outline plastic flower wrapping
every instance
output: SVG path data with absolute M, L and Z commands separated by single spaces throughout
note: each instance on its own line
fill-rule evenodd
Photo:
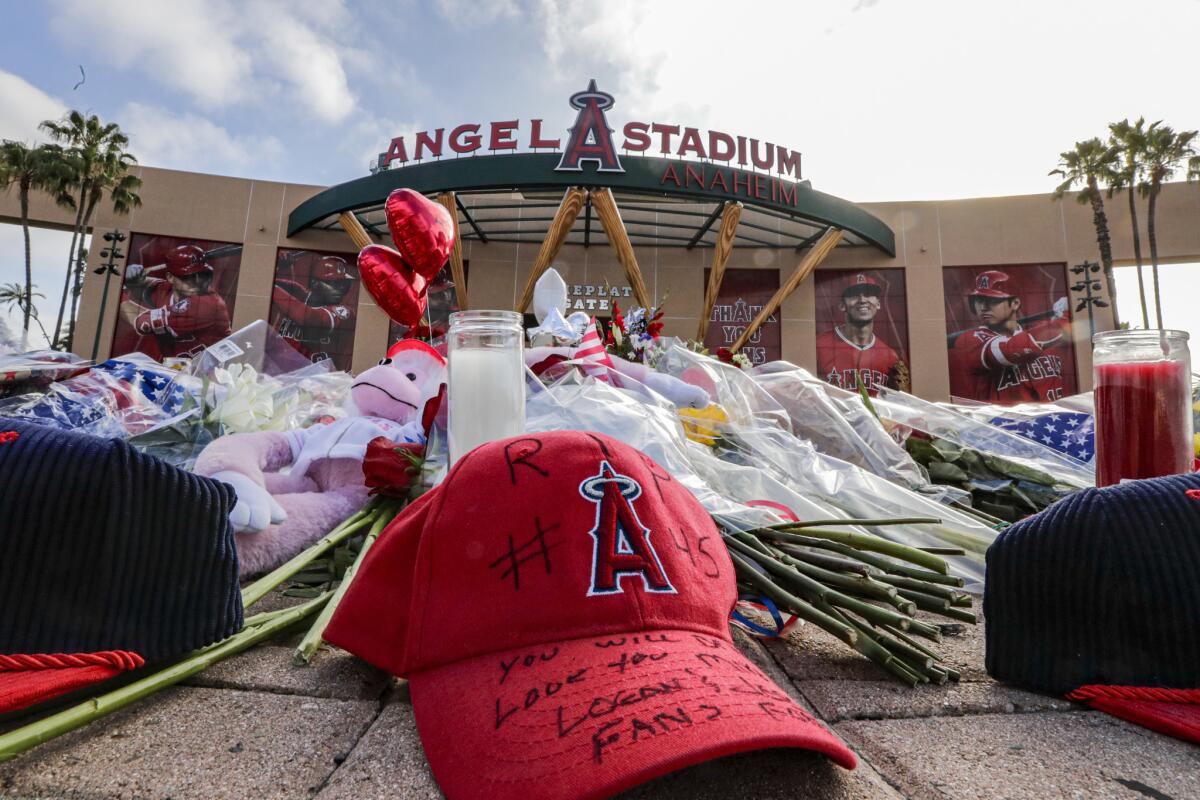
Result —
M 822 453 L 812 442 L 794 434 L 790 414 L 750 374 L 694 352 L 678 343 L 668 342 L 653 355 L 659 370 L 704 386 L 727 419 L 706 419 L 706 426 L 720 433 L 714 447 L 690 438 L 674 405 L 650 388 L 624 377 L 621 387 L 573 371 L 544 387 L 536 385 L 528 395 L 526 427 L 530 431 L 569 429 L 601 431 L 647 454 L 691 491 L 708 510 L 728 525 L 750 527 L 785 521 L 791 514 L 802 519 L 868 519 L 910 517 L 939 518 L 937 525 L 894 525 L 875 533 L 907 545 L 962 548 L 966 555 L 950 559 L 957 573 L 978 587 L 983 579 L 983 553 L 997 532 L 992 526 L 850 462 Z
M 40 387 L 23 384 L 29 391 L 0 400 L 0 416 L 15 417 L 54 427 L 127 440 L 132 445 L 177 466 L 190 467 L 206 445 L 224 433 L 293 429 L 344 416 L 351 375 L 333 371 L 332 362 L 311 363 L 289 347 L 261 320 L 217 343 L 183 370 L 167 366 L 143 354 L 134 352 L 94 365 L 73 356 L 50 359 L 36 353 L 7 358 L 11 366 L 19 357 L 33 369 L 54 370 L 63 377 Z

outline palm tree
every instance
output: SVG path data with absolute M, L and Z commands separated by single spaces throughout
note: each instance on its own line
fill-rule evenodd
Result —
M 1191 158 L 1198 155 L 1192 142 L 1200 132 L 1194 130 L 1177 132 L 1168 126 L 1153 127 L 1147 131 L 1144 159 L 1145 179 L 1139 187 L 1148 198 L 1148 238 L 1151 256 L 1157 326 L 1161 330 L 1163 325 L 1160 293 L 1155 222 L 1156 203 L 1162 184 L 1172 177 L 1186 158 L 1191 166 Z
M 77 270 L 92 215 L 104 192 L 108 190 L 116 213 L 123 214 L 142 204 L 136 190 L 141 186 L 141 180 L 127 173 L 136 163 L 136 158 L 124 150 L 129 140 L 116 123 L 105 124 L 95 115 L 86 117 L 78 111 L 71 111 L 60 122 L 46 120 L 40 127 L 65 146 L 69 161 L 74 173 L 71 189 L 77 197 L 76 215 L 68 261 L 55 329 L 53 347 L 61 345 L 61 334 L 66 306 L 73 284 L 81 280 Z
M 36 308 L 32 303 L 32 297 L 45 298 L 43 294 L 35 290 L 28 284 L 24 287 L 15 282 L 0 286 L 0 303 L 11 310 L 14 305 L 22 312 L 26 320 L 26 334 L 28 333 L 27 326 L 28 319 L 32 318 L 38 325 L 47 341 L 49 342 L 50 338 L 40 320 Z M 24 347 L 24 338 L 22 344 Z
M 1063 177 L 1063 182 L 1055 188 L 1055 197 L 1061 199 L 1066 192 L 1076 186 L 1080 187 L 1076 200 L 1081 204 L 1090 204 L 1093 211 L 1093 219 L 1104 272 L 1109 291 L 1115 326 L 1120 327 L 1117 309 L 1115 281 L 1113 275 L 1111 246 L 1107 218 L 1104 208 L 1100 182 L 1112 185 L 1118 158 L 1118 150 L 1095 137 L 1085 141 L 1077 142 L 1074 149 L 1060 153 L 1059 167 L 1048 174 Z
M 49 189 L 56 193 L 56 200 L 61 204 L 73 208 L 74 202 L 70 195 L 60 191 L 64 174 L 61 150 L 53 145 L 31 147 L 21 142 L 6 140 L 0 144 L 0 189 L 6 189 L 13 185 L 17 185 L 25 254 L 25 290 L 23 304 L 23 331 L 27 337 L 33 310 L 32 298 L 33 293 L 29 223 L 29 201 L 31 189 Z
M 1110 200 L 1114 191 L 1126 190 L 1131 221 L 1134 252 L 1137 268 L 1138 288 L 1144 328 L 1150 328 L 1144 280 L 1140 235 L 1135 199 L 1135 191 L 1143 176 L 1143 162 L 1147 133 L 1144 117 L 1139 117 L 1133 124 L 1127 119 L 1109 125 L 1110 133 L 1110 144 L 1118 148 L 1122 166 L 1114 172 L 1114 178 L 1108 193 Z M 1162 121 L 1151 123 L 1149 130 L 1154 131 Z

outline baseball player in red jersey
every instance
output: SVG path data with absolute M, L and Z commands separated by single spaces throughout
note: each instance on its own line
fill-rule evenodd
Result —
M 954 342 L 950 355 L 951 393 L 979 401 L 1009 404 L 1024 402 L 1051 402 L 1063 397 L 1062 356 L 1047 351 L 1068 340 L 1070 328 L 1067 298 L 1061 298 L 1053 304 L 1053 318 L 1036 323 L 1026 330 L 1021 326 L 1018 313 L 1021 307 L 1021 299 L 1013 295 L 1005 285 L 1010 278 L 1006 273 L 992 270 L 977 275 L 975 290 L 967 297 L 971 312 L 983 324 L 959 335 Z
M 355 310 L 342 302 L 352 286 L 353 278 L 344 259 L 334 256 L 319 257 L 311 272 L 307 287 L 293 279 L 277 279 L 274 286 L 270 325 L 295 349 L 315 361 L 325 358 L 349 358 L 354 331 Z
M 863 384 L 871 395 L 876 395 L 880 388 L 888 387 L 907 391 L 909 387 L 907 368 L 896 351 L 876 336 L 873 329 L 874 321 L 882 306 L 882 288 L 875 279 L 863 273 L 853 275 L 843 290 L 839 308 L 844 316 L 844 322 L 816 338 L 818 375 L 827 382 L 851 390 L 856 390 Z
M 161 357 L 194 354 L 231 334 L 230 316 L 223 298 L 211 289 L 214 271 L 205 259 L 205 251 L 195 244 L 177 246 L 166 255 L 164 267 L 167 278 L 149 277 L 149 271 L 141 264 L 128 264 L 125 274 L 125 287 L 130 298 L 121 303 L 120 313 L 136 333 L 143 338 L 153 337 Z M 139 343 L 138 349 L 148 353 Z

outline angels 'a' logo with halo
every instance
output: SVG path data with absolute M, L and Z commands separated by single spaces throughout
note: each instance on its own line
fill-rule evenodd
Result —
M 587 478 L 580 484 L 579 491 L 587 499 L 597 504 L 595 527 L 589 532 L 594 541 L 593 567 L 588 596 L 623 593 L 621 578 L 628 576 L 639 576 L 645 591 L 657 593 L 676 593 L 650 540 L 651 531 L 641 523 L 633 504 L 642 494 L 642 486 L 631 477 L 616 473 L 607 461 L 602 461 L 597 475 Z
M 612 130 L 608 126 L 604 111 L 614 105 L 613 95 L 597 90 L 596 81 L 592 79 L 587 90 L 573 94 L 570 99 L 570 104 L 579 111 L 574 125 L 570 130 L 570 137 L 555 171 L 582 171 L 582 163 L 586 161 L 596 162 L 598 172 L 624 172 L 612 139 Z

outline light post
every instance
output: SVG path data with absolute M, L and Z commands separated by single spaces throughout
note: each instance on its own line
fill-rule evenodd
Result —
M 94 340 L 90 358 L 94 362 L 97 356 L 101 330 L 105 316 L 108 290 L 111 276 L 118 273 L 115 264 L 116 260 L 124 256 L 118 245 L 126 239 L 126 234 L 113 230 L 104 234 L 103 239 L 107 244 L 101 252 L 101 257 L 108 261 L 93 271 L 97 274 L 105 274 L 104 283 L 100 308 L 97 320 Z
M 1102 284 L 1091 274 L 1100 272 L 1100 265 L 1095 262 L 1089 262 L 1085 260 L 1082 264 L 1071 266 L 1070 272 L 1079 276 L 1079 280 L 1069 287 L 1072 292 L 1085 292 L 1084 296 L 1078 298 L 1074 311 L 1078 313 L 1086 309 L 1088 314 L 1090 334 L 1095 335 L 1093 306 L 1104 308 L 1110 305 L 1098 296 L 1093 295 L 1093 292 L 1099 292 Z

